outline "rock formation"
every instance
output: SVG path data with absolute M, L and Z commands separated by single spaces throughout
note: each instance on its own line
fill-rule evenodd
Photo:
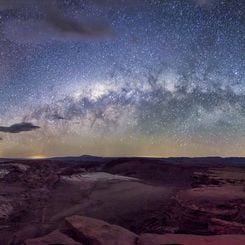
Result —
M 70 217 L 66 218 L 66 225 L 65 234 L 57 230 L 45 236 L 34 239 L 25 240 L 25 245 L 52 245 L 56 244 L 73 245 L 122 245 L 189 245 L 243 245 L 245 244 L 245 235 L 226 235 L 204 236 L 193 235 L 173 234 L 166 234 L 162 235 L 154 234 L 142 234 L 138 236 L 122 227 L 110 224 L 106 222 L 92 218 L 74 215 Z

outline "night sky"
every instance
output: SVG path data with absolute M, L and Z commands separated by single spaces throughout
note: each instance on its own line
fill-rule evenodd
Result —
M 89 154 L 107 156 L 245 156 L 245 1 L 240 0 L 98 0 L 0 0 L 0 157 L 24 157 L 33 158 L 55 156 Z

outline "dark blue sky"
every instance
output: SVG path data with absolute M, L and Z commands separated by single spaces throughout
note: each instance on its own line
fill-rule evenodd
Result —
M 245 84 L 245 2 L 236 0 L 156 0 L 144 1 L 78 0 L 43 1 L 33 0 L 0 0 L 0 22 L 1 26 L 0 51 L 0 126 L 8 126 L 25 122 L 36 124 L 40 129 L 21 132 L 17 134 L 2 132 L 0 144 L 0 156 L 38 156 L 80 154 L 119 155 L 244 155 L 245 138 Z

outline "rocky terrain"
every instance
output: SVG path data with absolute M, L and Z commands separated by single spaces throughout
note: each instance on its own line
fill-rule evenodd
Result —
M 0 244 L 83 244 L 88 245 L 109 244 L 154 244 L 180 244 L 184 245 L 201 244 L 245 244 L 245 167 L 244 169 L 245 159 L 199 158 L 195 159 L 181 158 L 158 159 L 146 158 L 95 158 L 86 156 L 85 158 L 35 160 L 13 160 L 1 159 L 0 167 Z

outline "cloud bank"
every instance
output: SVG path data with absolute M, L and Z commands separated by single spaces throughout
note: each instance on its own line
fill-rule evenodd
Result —
M 3 14 L 7 11 L 11 10 L 12 11 L 8 18 L 3 18 L 1 23 L 4 36 L 11 41 L 25 44 L 26 43 L 32 43 L 36 44 L 55 40 L 61 41 L 74 40 L 80 40 L 86 38 L 98 38 L 111 36 L 113 32 L 108 24 L 104 20 L 100 19 L 84 17 L 86 14 L 81 11 L 79 18 L 75 18 L 70 15 L 68 10 L 59 6 L 59 2 L 55 1 L 38 1 L 34 0 L 24 1 L 16 1 L 14 0 L 10 1 L 0 0 L 0 10 Z

